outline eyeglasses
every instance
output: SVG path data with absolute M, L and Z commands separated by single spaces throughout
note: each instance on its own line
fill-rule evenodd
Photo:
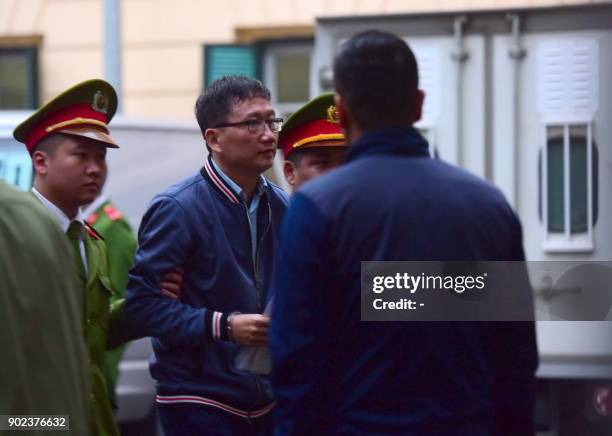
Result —
M 281 118 L 263 119 L 255 119 L 247 120 L 239 122 L 231 123 L 225 123 L 214 126 L 213 128 L 231 127 L 246 126 L 250 133 L 261 133 L 264 129 L 264 125 L 265 123 L 272 132 L 277 133 L 281 130 L 284 120 Z

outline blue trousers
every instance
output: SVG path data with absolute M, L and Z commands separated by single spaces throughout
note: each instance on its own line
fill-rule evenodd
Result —
M 273 431 L 273 421 L 271 412 L 262 417 L 251 419 L 246 419 L 215 408 L 191 404 L 174 404 L 172 405 L 158 405 L 158 410 L 161 423 L 166 436 L 261 436 L 271 436 Z

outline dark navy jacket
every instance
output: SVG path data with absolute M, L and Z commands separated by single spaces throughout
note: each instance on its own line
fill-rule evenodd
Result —
M 427 142 L 414 129 L 396 128 L 367 134 L 350 147 L 346 164 L 306 185 L 291 200 L 281 232 L 270 337 L 273 365 L 272 380 L 276 398 L 277 434 L 310 434 L 495 435 L 528 435 L 531 430 L 537 355 L 533 323 L 399 322 L 360 322 L 360 261 L 429 260 L 524 260 L 519 221 L 499 191 L 470 173 L 429 157 Z
M 280 222 L 288 201 L 287 193 L 269 182 L 258 206 L 257 252 L 254 263 L 246 206 L 216 172 L 208 160 L 200 172 L 168 189 L 154 198 L 142 221 L 139 231 L 139 243 L 134 266 L 129 275 L 125 312 L 130 325 L 142 336 L 152 336 L 155 355 L 151 364 L 151 374 L 158 382 L 157 402 L 163 404 L 192 403 L 215 407 L 241 417 L 257 417 L 268 412 L 273 404 L 268 379 L 235 369 L 234 358 L 239 347 L 227 339 L 227 317 L 231 312 L 262 313 L 268 299 Z M 183 293 L 180 301 L 169 299 L 160 293 L 158 284 L 162 276 L 177 265 L 184 267 Z

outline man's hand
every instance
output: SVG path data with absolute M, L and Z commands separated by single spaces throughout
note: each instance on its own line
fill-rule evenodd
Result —
M 241 345 L 258 346 L 266 345 L 268 341 L 268 330 L 270 321 L 269 317 L 259 314 L 236 314 L 231 317 L 230 325 L 232 336 L 234 342 Z
M 172 299 L 179 300 L 181 296 L 182 292 L 183 278 L 184 272 L 183 268 L 177 266 L 172 270 L 164 275 L 159 285 L 162 294 Z

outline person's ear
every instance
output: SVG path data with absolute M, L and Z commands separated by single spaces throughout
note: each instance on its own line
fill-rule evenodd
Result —
M 221 152 L 221 149 L 219 139 L 219 130 L 214 128 L 207 128 L 204 133 L 204 138 L 209 148 L 213 151 L 219 153 Z
M 423 108 L 425 96 L 425 94 L 423 90 L 418 89 L 416 94 L 415 97 L 415 101 L 412 119 L 412 124 L 416 123 L 417 122 L 421 119 L 422 115 Z
M 283 170 L 285 178 L 288 184 L 293 188 L 294 188 L 297 182 L 297 173 L 295 165 L 290 161 L 286 160 L 285 159 L 283 166 Z
M 46 175 L 48 171 L 48 166 L 50 158 L 48 154 L 45 152 L 37 150 L 32 155 L 32 162 L 35 173 L 42 175 Z

